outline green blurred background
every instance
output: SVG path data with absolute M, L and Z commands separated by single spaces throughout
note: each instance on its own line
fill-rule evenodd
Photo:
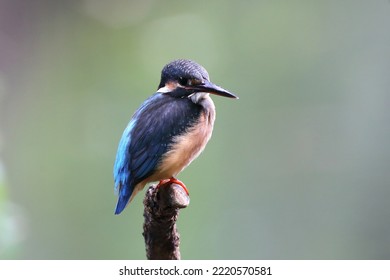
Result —
M 155 0 L 133 1 L 60 1 L 44 0 L 28 1 L 0 0 L 0 259 L 145 259 L 142 231 L 142 192 L 120 216 L 113 215 L 116 200 L 113 189 L 112 168 L 119 139 L 133 112 L 157 87 L 162 67 L 175 58 L 190 58 L 201 64 L 209 71 L 212 81 L 239 95 L 239 101 L 214 97 L 218 113 L 213 137 L 205 151 L 180 177 L 191 190 L 191 205 L 180 213 L 181 252 L 184 259 L 390 259 L 390 2 L 386 0 L 362 1 L 159 1 Z

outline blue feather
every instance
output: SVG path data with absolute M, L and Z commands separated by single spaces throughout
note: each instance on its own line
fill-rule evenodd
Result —
M 137 124 L 137 120 L 139 116 L 151 102 L 151 97 L 145 101 L 135 113 L 127 126 L 124 131 L 122 135 L 121 139 L 119 143 L 115 161 L 113 173 L 115 182 L 115 192 L 121 195 L 118 190 L 123 186 L 128 185 L 131 179 L 130 174 L 128 167 L 131 161 L 131 155 L 129 150 L 132 141 L 132 133 Z M 135 139 L 135 141 L 139 141 L 139 139 Z
M 134 128 L 136 124 L 136 120 L 132 119 L 127 126 L 122 135 L 121 139 L 119 143 L 115 161 L 113 173 L 115 181 L 115 192 L 118 193 L 120 185 L 125 185 L 128 179 L 128 174 L 125 170 L 126 165 L 128 165 L 130 159 L 128 153 L 127 153 L 129 146 L 131 142 L 131 132 Z

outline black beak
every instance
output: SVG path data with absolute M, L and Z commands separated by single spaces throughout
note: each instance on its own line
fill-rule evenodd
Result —
M 206 92 L 208 93 L 226 97 L 231 98 L 239 99 L 238 96 L 237 96 L 222 88 L 206 80 L 205 80 L 203 84 L 185 87 L 187 88 L 195 91 L 196 92 Z

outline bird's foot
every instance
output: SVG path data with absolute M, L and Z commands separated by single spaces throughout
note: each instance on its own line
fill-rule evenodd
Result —
M 159 184 L 157 185 L 157 189 L 158 188 L 167 183 L 176 184 L 182 187 L 188 196 L 189 194 L 189 192 L 187 188 L 183 182 L 173 177 L 172 177 L 169 179 L 160 180 Z
M 170 182 L 170 179 L 163 179 L 165 180 L 160 180 L 157 186 L 157 188 L 158 188 L 165 184 Z
M 189 195 L 189 192 L 187 188 L 183 182 L 173 177 L 170 180 L 171 183 L 177 184 L 181 186 L 183 188 L 187 195 Z

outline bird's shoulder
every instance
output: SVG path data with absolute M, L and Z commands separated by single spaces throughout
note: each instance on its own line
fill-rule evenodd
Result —
M 182 133 L 187 127 L 193 125 L 201 113 L 202 107 L 194 103 L 188 98 L 176 98 L 163 93 L 156 93 L 143 102 L 132 118 L 137 122 L 133 129 L 134 134 L 141 133 L 138 135 L 144 137 L 148 136 L 162 140 L 162 138 L 168 137 Z

